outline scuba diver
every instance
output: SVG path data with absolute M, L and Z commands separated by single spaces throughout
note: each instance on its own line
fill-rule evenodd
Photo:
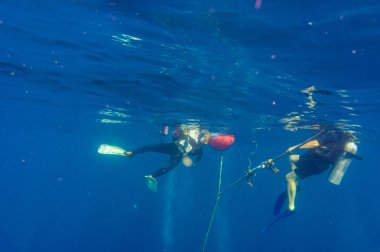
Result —
M 334 184 L 339 185 L 344 175 L 346 170 L 350 164 L 352 157 L 361 160 L 361 158 L 356 155 L 357 149 L 355 142 L 356 139 L 350 132 L 337 129 L 330 129 L 324 131 L 319 137 L 306 143 L 301 146 L 297 145 L 289 148 L 286 152 L 291 153 L 295 148 L 308 149 L 308 151 L 301 155 L 291 155 L 289 159 L 291 171 L 286 175 L 288 203 L 288 210 L 292 212 L 295 211 L 295 202 L 296 194 L 299 189 L 298 184 L 299 180 L 306 178 L 313 175 L 317 175 L 332 167 L 329 177 L 329 181 Z
M 298 145 L 288 148 L 288 150 L 277 158 L 281 157 L 285 154 L 291 153 L 294 149 L 308 149 L 307 152 L 301 155 L 291 155 L 289 159 L 291 171 L 286 176 L 287 186 L 287 190 L 283 192 L 277 197 L 273 212 L 276 217 L 271 223 L 261 231 L 265 232 L 280 220 L 288 217 L 296 213 L 295 203 L 296 193 L 301 190 L 298 184 L 300 180 L 310 176 L 320 174 L 331 167 L 331 171 L 328 180 L 332 183 L 336 185 L 340 184 L 353 158 L 360 160 L 363 158 L 356 155 L 357 150 L 356 139 L 350 132 L 337 129 L 336 128 L 323 130 L 316 134 L 314 140 L 308 140 Z M 288 207 L 286 211 L 281 212 L 282 206 L 288 198 Z M 267 160 L 269 161 L 264 162 L 268 167 L 272 167 L 274 163 L 272 159 Z
M 130 157 L 143 153 L 150 152 L 155 152 L 169 155 L 169 164 L 157 170 L 151 174 L 145 176 L 148 188 L 156 193 L 157 190 L 157 177 L 165 174 L 177 166 L 180 161 L 182 160 L 185 166 L 192 166 L 192 160 L 187 156 L 196 156 L 196 160 L 198 163 L 201 159 L 203 154 L 203 145 L 209 142 L 211 135 L 207 130 L 202 130 L 198 127 L 185 125 L 176 126 L 173 136 L 172 142 L 168 143 L 162 143 L 149 145 L 130 151 L 124 151 L 123 155 Z

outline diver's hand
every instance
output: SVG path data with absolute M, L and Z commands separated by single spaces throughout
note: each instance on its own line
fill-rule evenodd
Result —
M 290 153 L 299 146 L 297 145 L 295 146 L 291 146 L 293 147 L 288 148 L 286 152 L 289 153 Z
M 182 162 L 185 167 L 192 167 L 194 164 L 193 160 L 189 157 L 188 156 L 184 156 L 182 159 Z

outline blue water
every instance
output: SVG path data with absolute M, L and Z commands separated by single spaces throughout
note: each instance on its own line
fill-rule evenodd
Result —
M 380 206 L 378 180 L 380 174 L 376 160 L 379 148 L 380 98 L 380 3 L 374 0 L 320 1 L 264 1 L 255 9 L 255 1 L 185 1 L 163 0 L 118 1 L 94 0 L 84 1 L 2 0 L 0 4 L 0 134 L 3 144 L 0 155 L 0 251 L 201 251 L 204 238 L 218 186 L 219 165 L 221 153 L 206 147 L 203 159 L 196 167 L 187 168 L 180 166 L 159 179 L 159 190 L 156 194 L 147 190 L 143 177 L 165 163 L 165 156 L 148 154 L 130 159 L 114 156 L 98 155 L 97 146 L 106 143 L 131 149 L 150 143 L 170 141 L 159 133 L 162 124 L 171 128 L 180 123 L 198 124 L 214 132 L 233 133 L 237 139 L 233 147 L 224 153 L 223 188 L 244 174 L 251 160 L 253 165 L 280 154 L 290 146 L 303 141 L 315 132 L 304 127 L 315 124 L 338 124 L 343 128 L 354 131 L 360 139 L 359 154 L 365 158 L 362 162 L 354 160 L 341 185 L 337 187 L 327 182 L 327 173 L 302 180 L 302 191 L 297 198 L 297 214 L 284 220 L 265 233 L 260 231 L 273 220 L 272 209 L 276 196 L 286 188 L 284 176 L 289 169 L 286 157 L 275 163 L 281 171 L 275 175 L 265 171 L 258 173 L 252 189 L 243 182 L 224 195 L 220 202 L 205 251 L 380 251 Z

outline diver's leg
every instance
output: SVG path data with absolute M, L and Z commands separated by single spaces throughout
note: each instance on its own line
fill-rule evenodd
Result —
M 159 169 L 149 176 L 153 176 L 151 177 L 156 178 L 168 172 L 178 165 L 182 158 L 182 157 L 179 153 L 177 154 L 172 154 L 170 157 L 169 163 L 166 167 Z
M 177 150 L 177 145 L 176 147 L 175 143 L 161 143 L 157 144 L 154 144 L 145 146 L 141 148 L 137 149 L 133 151 L 127 151 L 126 154 L 127 156 L 131 157 L 136 154 L 139 154 L 147 152 L 154 152 L 166 154 L 170 155 Z
M 294 171 L 297 167 L 296 164 L 299 160 L 299 155 L 292 155 L 289 157 L 291 172 L 286 175 L 287 186 L 288 198 L 289 203 L 288 207 L 290 211 L 294 211 L 295 207 L 295 201 L 297 189 L 297 176 Z
M 180 153 L 176 154 L 178 155 L 172 154 L 168 166 L 160 169 L 154 172 L 153 174 L 145 176 L 146 182 L 147 180 L 147 185 L 149 189 L 155 192 L 157 191 L 157 182 L 156 178 L 164 174 L 165 174 L 177 166 L 181 159 L 181 157 Z
M 295 199 L 297 190 L 296 179 L 296 174 L 293 172 L 295 171 L 292 171 L 286 175 L 287 187 L 288 196 L 288 200 L 289 202 L 288 207 L 290 211 L 294 211 L 295 207 Z
M 290 165 L 291 171 L 293 171 L 297 168 L 296 164 L 299 160 L 299 157 L 301 156 L 297 155 L 291 155 L 289 158 Z

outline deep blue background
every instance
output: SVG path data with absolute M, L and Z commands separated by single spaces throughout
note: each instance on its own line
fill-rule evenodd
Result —
M 220 154 L 207 146 L 202 162 L 191 168 L 179 167 L 159 180 L 159 191 L 155 195 L 146 188 L 143 176 L 165 163 L 165 157 L 155 154 L 149 154 L 131 159 L 98 155 L 98 144 L 109 143 L 128 149 L 151 143 L 170 140 L 159 135 L 161 125 L 173 126 L 179 123 L 198 123 L 214 132 L 232 133 L 237 137 L 234 146 L 225 153 L 223 187 L 242 175 L 250 157 L 254 165 L 278 154 L 309 137 L 313 132 L 298 128 L 315 123 L 339 123 L 345 128 L 355 131 L 360 139 L 359 152 L 365 160 L 353 162 L 341 185 L 337 187 L 327 182 L 327 173 L 302 181 L 302 190 L 297 199 L 298 213 L 275 226 L 267 233 L 260 232 L 272 219 L 272 206 L 277 195 L 285 189 L 285 175 L 288 169 L 286 157 L 276 163 L 281 172 L 276 175 L 264 172 L 257 175 L 253 189 L 243 183 L 222 197 L 206 251 L 380 251 L 380 210 L 377 162 L 379 143 L 379 108 L 380 4 L 376 1 L 263 1 L 261 9 L 255 9 L 253 1 L 62 1 L 2 0 L 0 6 L 0 134 L 3 145 L 0 154 L 0 251 L 200 251 L 217 191 Z M 311 86 L 318 90 L 309 95 L 302 91 Z

